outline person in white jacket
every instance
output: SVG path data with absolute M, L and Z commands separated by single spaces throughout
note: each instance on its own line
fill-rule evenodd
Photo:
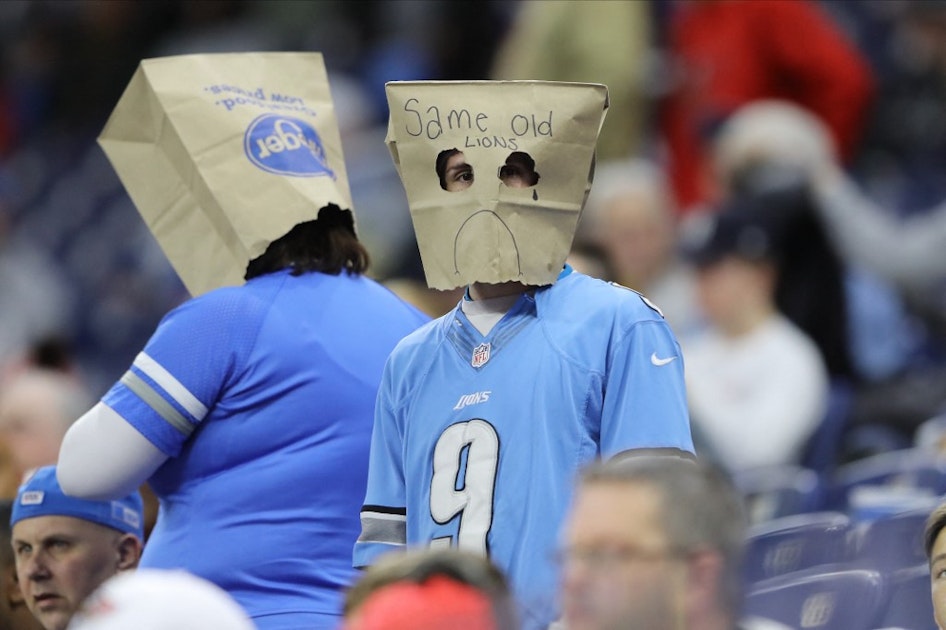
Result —
M 830 380 L 822 358 L 814 342 L 778 310 L 774 297 L 778 271 L 775 228 L 760 211 L 744 205 L 729 205 L 712 217 L 703 237 L 686 243 L 687 255 L 697 268 L 697 288 L 700 302 L 710 326 L 684 343 L 687 388 L 694 433 L 701 434 L 724 467 L 734 472 L 760 465 L 798 463 L 805 444 L 826 413 Z

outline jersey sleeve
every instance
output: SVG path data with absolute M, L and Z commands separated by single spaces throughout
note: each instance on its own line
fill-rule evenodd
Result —
M 361 513 L 361 532 L 353 548 L 353 566 L 364 567 L 373 563 L 380 555 L 393 550 L 403 549 L 406 544 L 406 495 L 403 459 L 403 431 L 398 418 L 399 405 L 392 399 L 393 371 L 390 360 L 384 370 L 376 406 L 370 450 L 367 489 Z
M 625 451 L 636 449 L 655 449 L 690 453 L 694 452 L 691 434 L 684 377 L 684 362 L 680 346 L 666 322 L 661 319 L 640 321 L 632 326 L 627 334 L 616 342 L 610 353 L 601 424 L 600 447 L 602 457 L 606 458 Z
M 102 400 L 169 457 L 177 456 L 186 441 L 210 412 L 231 377 L 236 373 L 240 355 L 255 339 L 259 318 L 236 290 L 223 290 L 187 302 L 165 316 L 143 350 L 136 357 L 130 367 L 105 395 Z

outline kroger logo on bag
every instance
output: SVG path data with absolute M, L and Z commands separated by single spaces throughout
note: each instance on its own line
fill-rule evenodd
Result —
M 335 178 L 334 172 L 326 165 L 325 153 L 320 139 L 314 128 L 306 122 L 297 118 L 273 114 L 265 114 L 258 117 L 251 122 L 245 134 L 244 143 L 245 152 L 250 161 L 263 170 L 271 173 L 303 177 L 310 177 L 326 175 Z

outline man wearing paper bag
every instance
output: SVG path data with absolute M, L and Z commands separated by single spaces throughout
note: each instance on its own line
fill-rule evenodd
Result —
M 576 273 L 564 263 L 592 177 L 594 145 L 608 103 L 604 85 L 533 82 L 394 82 L 386 86 L 391 114 L 387 142 L 406 190 L 428 285 L 439 290 L 467 286 L 467 293 L 456 309 L 405 338 L 395 349 L 384 371 L 376 413 L 361 535 L 354 549 L 355 566 L 369 565 L 383 552 L 413 545 L 453 545 L 486 553 L 508 574 L 521 603 L 525 628 L 543 628 L 556 618 L 554 556 L 559 526 L 570 500 L 570 488 L 580 467 L 595 458 L 637 453 L 692 456 L 680 347 L 658 309 L 636 292 Z
M 341 146 L 324 67 L 319 54 L 264 53 L 181 56 L 143 61 L 99 139 L 141 214 L 194 297 L 167 315 L 127 372 L 67 434 L 60 454 L 59 479 L 66 493 L 103 499 L 123 494 L 147 481 L 161 500 L 161 509 L 142 561 L 142 567 L 182 567 L 223 587 L 244 607 L 260 629 L 334 628 L 339 624 L 340 590 L 352 580 L 350 549 L 357 535 L 359 498 L 364 490 L 373 404 L 384 360 L 396 342 L 427 319 L 364 275 L 368 255 L 356 237 Z

